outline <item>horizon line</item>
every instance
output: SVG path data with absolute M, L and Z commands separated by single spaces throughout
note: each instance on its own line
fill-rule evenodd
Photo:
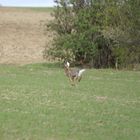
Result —
M 20 8 L 25 7 L 40 7 L 44 8 L 48 7 L 52 8 L 56 6 L 55 5 L 53 6 L 47 5 L 49 6 L 37 6 L 25 5 L 21 6 L 17 5 L 18 6 L 14 5 L 11 6 L 9 5 L 3 6 L 5 5 L 0 5 L 0 7 L 4 7 L 2 8 L 7 7 L 20 7 L 18 8 L 22 7 Z

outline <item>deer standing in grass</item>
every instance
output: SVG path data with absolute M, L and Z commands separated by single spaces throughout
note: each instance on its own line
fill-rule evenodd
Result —
M 75 86 L 75 82 L 77 81 L 80 82 L 82 78 L 82 75 L 85 70 L 86 69 L 80 69 L 70 68 L 70 64 L 71 63 L 67 62 L 64 64 L 64 68 L 66 76 L 68 77 L 71 83 L 71 85 Z

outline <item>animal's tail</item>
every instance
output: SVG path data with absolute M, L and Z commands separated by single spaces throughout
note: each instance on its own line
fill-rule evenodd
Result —
M 80 71 L 79 69 L 78 77 L 80 77 L 85 70 L 86 69 L 81 69 Z

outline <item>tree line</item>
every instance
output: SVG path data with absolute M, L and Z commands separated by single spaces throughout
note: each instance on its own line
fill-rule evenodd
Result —
M 55 0 L 56 6 L 52 14 L 55 19 L 49 23 L 48 27 L 54 32 L 53 47 L 51 47 L 47 53 L 56 58 L 63 60 L 69 60 L 74 63 L 83 65 L 84 64 L 92 66 L 90 67 L 103 68 L 110 68 L 108 67 L 117 68 L 129 68 L 127 67 L 133 68 L 140 63 L 140 9 L 139 11 L 140 4 L 140 0 Z

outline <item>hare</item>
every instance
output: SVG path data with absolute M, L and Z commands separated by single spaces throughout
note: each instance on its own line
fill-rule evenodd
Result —
M 71 82 L 71 84 L 75 86 L 75 82 L 77 81 L 80 82 L 82 77 L 82 75 L 85 70 L 86 69 L 82 69 L 70 68 L 70 64 L 71 63 L 67 62 L 64 64 L 64 68 L 66 76 L 68 77 Z

